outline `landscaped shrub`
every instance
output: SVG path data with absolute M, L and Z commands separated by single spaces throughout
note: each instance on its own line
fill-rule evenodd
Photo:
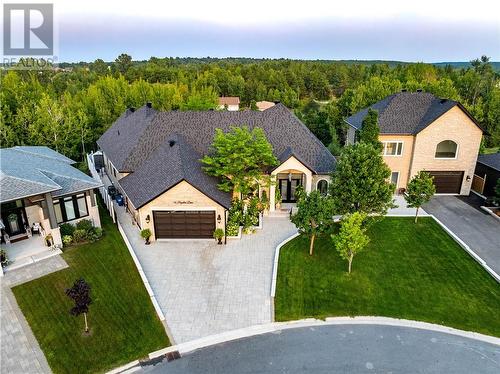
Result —
M 94 242 L 98 240 L 102 237 L 103 231 L 101 228 L 97 227 L 92 227 L 91 229 L 87 231 L 87 235 L 86 239 L 90 242 Z
M 2 267 L 5 267 L 8 263 L 8 259 L 6 253 L 7 252 L 3 249 L 0 249 L 0 262 Z
M 75 226 L 69 223 L 64 223 L 60 225 L 60 232 L 62 237 L 67 236 L 72 236 L 76 228 L 75 227 Z
M 83 219 L 76 224 L 76 229 L 83 230 L 87 232 L 93 229 L 93 225 L 91 221 L 87 219 Z
M 73 241 L 76 243 L 82 242 L 86 240 L 87 236 L 87 231 L 86 231 L 82 229 L 76 229 L 73 233 Z
M 228 222 L 226 226 L 226 231 L 228 236 L 237 236 L 239 232 L 239 228 L 240 226 L 239 222 L 238 222 L 234 220 L 228 220 Z
M 250 199 L 247 207 L 246 216 L 244 221 L 247 225 L 249 221 L 251 226 L 258 226 L 259 222 L 259 214 L 261 210 L 260 201 L 258 197 L 259 196 L 255 196 Z
M 68 246 L 72 243 L 73 239 L 74 238 L 70 235 L 63 235 L 62 237 L 62 241 L 64 246 Z

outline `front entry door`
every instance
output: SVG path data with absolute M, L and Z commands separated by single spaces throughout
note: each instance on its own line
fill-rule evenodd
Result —
M 17 235 L 25 232 L 24 225 L 23 212 L 20 208 L 12 211 L 2 212 L 2 220 L 4 223 L 5 229 L 8 235 L 11 236 Z
M 295 203 L 296 201 L 296 197 L 295 195 L 297 187 L 301 185 L 301 179 L 291 179 L 291 182 L 287 179 L 280 179 L 279 182 L 279 187 L 282 198 L 282 202 L 285 203 Z

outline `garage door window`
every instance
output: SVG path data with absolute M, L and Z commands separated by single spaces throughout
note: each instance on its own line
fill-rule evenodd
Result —
M 452 159 L 456 158 L 457 150 L 457 145 L 458 144 L 453 141 L 449 140 L 446 140 L 439 143 L 436 148 L 435 157 L 436 158 Z

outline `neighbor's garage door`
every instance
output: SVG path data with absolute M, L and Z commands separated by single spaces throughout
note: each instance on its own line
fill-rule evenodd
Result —
M 463 171 L 430 171 L 430 175 L 434 177 L 434 183 L 436 187 L 436 193 L 454 193 L 459 194 L 461 189 L 462 182 L 464 173 Z
M 215 211 L 154 211 L 153 213 L 155 233 L 156 239 L 169 238 L 212 238 L 215 227 Z

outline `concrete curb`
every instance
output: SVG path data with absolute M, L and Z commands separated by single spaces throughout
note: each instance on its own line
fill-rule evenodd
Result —
M 276 284 L 278 267 L 280 250 L 282 246 L 283 246 L 287 243 L 300 235 L 301 234 L 297 232 L 284 240 L 276 246 L 274 258 L 273 263 L 273 271 L 272 275 L 271 292 L 271 297 L 273 298 L 275 297 L 276 289 Z
M 500 338 L 495 337 L 473 332 L 461 330 L 445 326 L 423 322 L 385 317 L 363 316 L 357 317 L 330 317 L 325 320 L 319 320 L 313 318 L 287 322 L 278 322 L 267 324 L 257 325 L 210 336 L 173 346 L 153 352 L 148 355 L 149 359 L 154 359 L 175 351 L 179 352 L 181 355 L 189 353 L 199 349 L 223 343 L 264 334 L 291 329 L 309 327 L 317 327 L 335 325 L 368 325 L 391 326 L 411 328 L 432 331 L 454 335 L 476 340 L 500 346 Z M 108 372 L 108 374 L 115 374 L 124 372 L 140 364 L 137 360 L 126 365 Z
M 450 236 L 477 262 L 500 284 L 500 276 L 492 268 L 488 266 L 486 262 L 478 255 L 461 239 L 458 236 L 436 217 L 434 215 L 430 215 Z
M 165 317 L 156 299 L 155 295 L 136 255 L 119 221 L 117 220 L 118 229 L 127 247 L 137 269 L 143 283 L 151 299 L 151 301 L 159 318 L 161 322 L 165 321 Z

